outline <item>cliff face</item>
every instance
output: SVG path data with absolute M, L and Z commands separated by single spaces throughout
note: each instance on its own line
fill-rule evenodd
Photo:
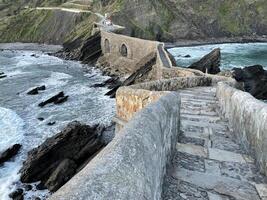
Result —
M 190 40 L 227 37 L 260 36 L 267 35 L 267 5 L 266 0 L 183 0 L 99 0 L 92 1 L 88 0 L 43 0 L 45 1 L 35 0 L 14 1 L 8 0 L 0 0 L 0 42 L 24 41 L 39 42 L 61 43 L 66 39 L 71 40 L 80 36 L 84 37 L 90 33 L 93 21 L 98 19 L 96 17 L 88 14 L 67 13 L 59 10 L 41 12 L 33 9 L 33 7 L 40 6 L 57 6 L 71 8 L 85 9 L 103 14 L 107 12 L 112 13 L 112 17 L 114 22 L 126 27 L 125 34 L 141 38 L 165 41 L 175 41 L 183 39 Z M 52 26 L 54 31 L 49 32 Z

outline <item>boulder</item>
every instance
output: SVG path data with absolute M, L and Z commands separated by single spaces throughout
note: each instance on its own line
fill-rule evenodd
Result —
M 0 79 L 5 78 L 8 76 L 6 75 L 2 74 L 4 75 L 0 75 Z
M 21 145 L 20 144 L 16 144 L 6 150 L 2 153 L 0 153 L 0 165 L 14 157 L 16 154 L 17 156 L 17 154 L 21 148 Z
M 216 48 L 208 54 L 206 55 L 198 61 L 190 65 L 188 68 L 195 69 L 202 71 L 203 73 L 216 74 L 220 72 L 220 63 L 221 57 L 220 48 Z
M 55 104 L 61 104 L 67 101 L 69 96 L 63 96 L 65 97 L 61 97 L 55 100 L 54 103 Z
M 24 183 L 30 183 L 40 181 L 47 188 L 52 191 L 56 190 L 68 181 L 76 172 L 79 167 L 80 166 L 89 159 L 104 146 L 104 144 L 101 139 L 101 133 L 98 128 L 98 125 L 92 126 L 85 125 L 76 121 L 67 125 L 65 129 L 54 136 L 48 139 L 42 144 L 38 147 L 32 150 L 28 154 L 28 158 L 23 164 L 21 171 L 21 181 Z
M 55 102 L 60 98 L 61 98 L 65 96 L 63 91 L 60 92 L 52 97 L 43 102 L 42 101 L 39 105 L 39 107 L 43 107 L 48 104 L 50 103 L 54 103 Z
M 256 65 L 252 66 L 244 67 L 243 69 L 239 68 L 234 68 L 233 71 L 233 77 L 239 82 L 244 82 L 244 88 L 246 92 L 248 92 L 256 98 L 258 99 L 267 100 L 267 71 L 265 70 L 264 70 L 263 66 L 259 65 Z
M 95 84 L 91 87 L 106 87 L 108 86 L 109 88 L 117 86 L 118 84 L 122 84 L 121 83 L 119 79 L 119 77 L 115 76 L 116 77 L 112 77 L 105 81 L 99 84 Z

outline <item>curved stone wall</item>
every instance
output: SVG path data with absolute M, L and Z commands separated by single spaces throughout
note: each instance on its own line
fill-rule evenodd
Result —
M 96 156 L 91 162 L 66 184 L 53 195 L 49 200 L 82 200 L 86 199 L 95 200 L 146 200 L 150 199 L 157 200 L 161 198 L 163 179 L 165 175 L 167 166 L 170 162 L 172 154 L 175 148 L 180 128 L 180 100 L 179 96 L 175 91 L 162 97 L 156 102 L 149 105 L 144 109 L 136 114 L 120 133 L 117 134 L 111 143 Z
M 263 174 L 267 175 L 267 116 L 267 104 L 254 98 L 253 96 L 248 93 L 234 88 L 228 85 L 227 83 L 222 82 L 218 83 L 217 90 L 217 95 L 221 109 L 222 114 L 228 119 L 234 133 L 239 140 L 246 149 L 255 156 L 257 164 Z

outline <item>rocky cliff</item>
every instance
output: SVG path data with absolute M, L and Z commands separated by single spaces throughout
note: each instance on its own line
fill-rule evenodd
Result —
M 56 10 L 48 12 L 48 11 L 40 13 L 31 8 L 38 6 L 55 6 L 87 10 L 103 14 L 107 12 L 112 13 L 112 17 L 114 22 L 121 25 L 126 26 L 125 34 L 132 36 L 156 40 L 173 42 L 181 40 L 188 40 L 230 37 L 253 37 L 258 36 L 262 37 L 267 35 L 267 7 L 266 0 L 197 0 L 134 0 L 97 0 L 93 1 L 85 0 L 68 0 L 47 0 L 43 1 L 35 0 L 16 1 L 21 3 L 11 3 L 11 0 L 0 0 L 0 12 L 5 14 L 0 20 L 0 41 L 25 41 L 42 42 L 47 41 L 51 43 L 55 42 L 60 43 L 64 40 L 84 36 L 89 33 L 94 20 L 92 16 L 80 16 L 81 14 L 74 13 L 62 14 L 63 11 Z M 58 22 L 53 24 L 53 32 L 45 37 L 37 32 L 51 28 L 50 21 Z M 29 18 L 38 19 L 38 23 L 33 22 L 34 27 L 39 31 L 36 32 L 28 30 L 32 28 Z M 61 38 L 61 40 L 54 40 L 54 36 Z M 47 15 L 51 16 L 46 20 L 42 20 Z M 23 33 L 17 34 L 18 30 Z

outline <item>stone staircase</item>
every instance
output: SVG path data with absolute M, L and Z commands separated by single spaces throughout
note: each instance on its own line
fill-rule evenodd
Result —
M 218 109 L 217 101 L 215 96 L 216 88 L 212 87 L 200 87 L 180 90 L 181 100 L 181 125 L 182 133 L 179 137 L 173 162 L 172 168 L 168 169 L 167 175 L 164 182 L 163 193 L 162 199 L 167 200 L 267 200 L 267 196 L 266 177 L 260 174 L 254 164 L 254 161 L 238 143 L 234 138 L 234 133 L 229 129 L 227 121 L 222 120 L 218 114 L 217 107 Z

